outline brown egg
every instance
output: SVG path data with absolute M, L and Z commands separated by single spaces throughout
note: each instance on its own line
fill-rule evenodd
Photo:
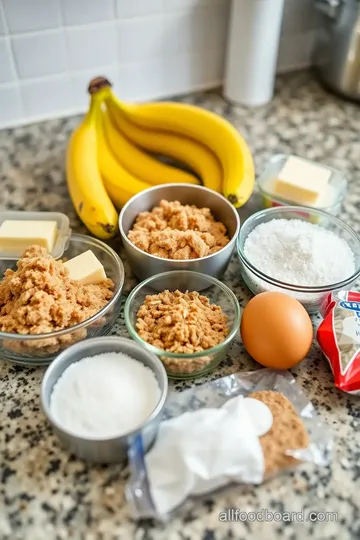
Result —
M 264 366 L 277 369 L 287 369 L 294 366 L 305 358 L 309 351 L 312 343 L 313 333 L 312 323 L 308 314 L 303 306 L 296 299 L 279 292 L 264 292 L 252 298 L 243 311 L 240 329 L 242 340 L 247 351 L 256 361 Z

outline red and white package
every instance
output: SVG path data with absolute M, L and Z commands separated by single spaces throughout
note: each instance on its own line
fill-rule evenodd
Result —
M 360 394 L 360 292 L 345 291 L 341 291 L 334 294 L 330 294 L 323 306 L 322 313 L 324 319 L 320 325 L 317 332 L 317 340 L 332 369 L 336 387 L 346 392 L 354 394 Z

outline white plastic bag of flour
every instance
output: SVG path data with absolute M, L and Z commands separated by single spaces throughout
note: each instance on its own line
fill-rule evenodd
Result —
M 261 423 L 257 425 L 246 404 L 250 399 L 244 399 L 252 392 L 266 390 L 281 392 L 291 403 L 304 424 L 309 437 L 308 448 L 296 451 L 295 458 L 321 465 L 327 464 L 330 458 L 332 438 L 311 404 L 290 373 L 264 369 L 231 375 L 179 393 L 173 392 L 169 397 L 162 422 L 155 443 L 145 455 L 140 434 L 131 441 L 129 452 L 130 478 L 126 487 L 126 495 L 134 519 L 153 518 L 163 521 L 170 518 L 174 512 L 195 497 L 203 496 L 233 483 L 248 484 L 260 484 L 264 479 L 264 458 L 258 435 L 265 426 L 264 421 L 266 415 L 261 415 Z

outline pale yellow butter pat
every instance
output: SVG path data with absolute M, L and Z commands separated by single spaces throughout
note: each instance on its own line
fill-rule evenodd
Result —
M 57 238 L 58 228 L 56 221 L 35 221 L 5 220 L 0 227 L 0 250 L 10 252 L 22 252 L 32 245 L 37 245 L 46 248 L 49 253 L 51 253 Z
M 91 250 L 85 252 L 64 263 L 64 265 L 69 271 L 70 278 L 84 285 L 91 284 L 98 284 L 106 279 L 106 274 L 103 266 Z
M 322 198 L 328 187 L 328 183 L 331 176 L 331 171 L 319 165 L 308 162 L 300 158 L 294 156 L 290 156 L 275 180 L 274 187 L 274 194 L 278 195 L 282 198 L 291 202 L 308 205 L 315 205 L 321 196 Z

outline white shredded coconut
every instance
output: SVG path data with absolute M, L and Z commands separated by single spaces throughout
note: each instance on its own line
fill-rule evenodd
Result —
M 125 354 L 115 353 L 104 353 L 83 359 L 70 365 L 63 373 L 54 386 L 50 401 L 50 411 L 56 421 L 63 428 L 83 437 L 108 437 L 119 436 L 137 428 L 144 423 L 154 410 L 159 402 L 161 393 L 159 385 L 154 372 L 142 363 Z
M 246 239 L 244 245 L 244 253 L 247 258 L 258 270 L 271 277 L 289 284 L 307 286 L 323 286 L 333 284 L 350 277 L 355 272 L 355 263 L 354 254 L 348 243 L 333 232 L 315 224 L 297 219 L 274 219 L 259 225 L 253 229 Z

